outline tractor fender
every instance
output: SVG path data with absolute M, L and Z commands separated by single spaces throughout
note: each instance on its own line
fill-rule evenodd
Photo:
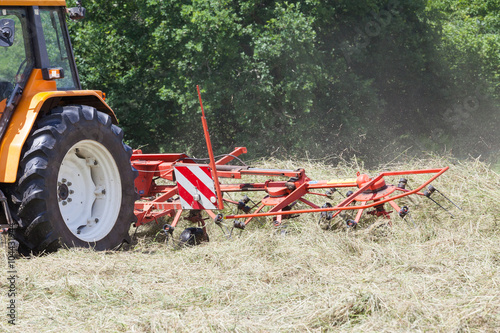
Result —
M 113 111 L 104 100 L 102 92 L 93 90 L 81 90 L 57 91 L 55 81 L 41 81 L 41 73 L 33 73 L 25 88 L 21 99 L 14 112 L 0 146 L 0 183 L 13 183 L 16 181 L 20 158 L 22 149 L 38 117 L 47 113 L 55 107 L 73 104 L 83 105 L 87 105 L 107 114 L 112 118 L 113 123 L 117 124 L 117 118 Z M 46 91 L 30 94 L 35 83 L 39 92 L 41 87 L 45 86 Z

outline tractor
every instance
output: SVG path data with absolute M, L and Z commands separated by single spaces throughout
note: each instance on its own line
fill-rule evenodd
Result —
M 137 173 L 131 165 L 132 150 L 123 141 L 123 132 L 117 125 L 117 117 L 105 100 L 105 94 L 96 90 L 82 90 L 76 66 L 66 23 L 66 19 L 82 19 L 86 11 L 79 2 L 77 7 L 67 9 L 65 0 L 29 0 L 19 1 L 1 0 L 0 5 L 0 197 L 3 211 L 0 215 L 0 222 L 19 243 L 19 253 L 36 253 L 51 252 L 61 247 L 90 247 L 99 250 L 113 249 L 129 239 L 130 224 L 135 221 L 134 204 L 137 195 L 133 186 Z

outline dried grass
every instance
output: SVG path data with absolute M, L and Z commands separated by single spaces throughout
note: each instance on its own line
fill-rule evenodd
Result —
M 256 224 L 227 241 L 215 227 L 211 226 L 211 242 L 196 247 L 179 249 L 164 243 L 164 238 L 153 225 L 139 231 L 137 244 L 127 251 L 101 252 L 79 249 L 62 250 L 52 255 L 17 260 L 18 276 L 18 326 L 7 325 L 5 317 L 0 323 L 0 331 L 25 332 L 270 332 L 282 331 L 324 332 L 328 331 L 377 332 L 500 332 L 500 176 L 479 161 L 453 162 L 450 170 L 433 184 L 463 207 L 463 212 L 456 210 L 454 219 L 421 198 L 412 199 L 413 216 L 416 226 L 396 219 L 391 229 L 376 220 L 369 221 L 353 232 L 341 228 L 324 232 L 318 225 L 318 217 L 306 215 L 291 221 L 285 236 L 275 232 L 268 222 L 261 227 Z M 267 161 L 261 167 L 288 168 L 304 167 L 312 179 L 352 177 L 356 171 L 368 171 L 355 161 L 330 168 L 316 161 L 301 163 Z M 449 160 L 434 157 L 427 160 L 416 160 L 403 164 L 383 166 L 383 169 L 410 169 L 451 164 Z M 1 304 L 7 304 L 6 292 L 2 292 Z M 2 290 L 6 289 L 6 278 L 0 280 Z

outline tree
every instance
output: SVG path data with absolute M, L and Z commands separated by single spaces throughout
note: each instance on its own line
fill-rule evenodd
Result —
M 500 16 L 496 0 L 466 2 L 459 0 L 412 1 L 408 0 L 306 1 L 252 0 L 111 1 L 95 0 L 86 2 L 88 17 L 83 24 L 70 24 L 83 86 L 108 91 L 109 102 L 117 112 L 129 144 L 151 152 L 181 151 L 202 156 L 206 155 L 199 116 L 200 112 L 195 86 L 201 86 L 213 142 L 217 153 L 225 153 L 235 146 L 247 146 L 254 156 L 273 154 L 323 156 L 344 153 L 353 154 L 372 162 L 410 146 L 420 149 L 438 149 L 445 144 L 460 148 L 459 154 L 463 155 L 479 147 L 464 143 L 478 133 L 478 124 L 468 124 L 462 113 L 454 111 L 457 103 L 483 120 L 489 116 L 484 135 L 488 142 L 498 142 L 498 111 L 492 118 L 490 110 L 498 110 L 499 55 L 498 32 Z M 477 89 L 483 98 L 479 111 L 464 97 Z

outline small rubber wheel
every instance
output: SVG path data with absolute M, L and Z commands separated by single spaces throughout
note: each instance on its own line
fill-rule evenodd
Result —
M 205 238 L 205 236 L 202 228 L 192 227 L 183 230 L 179 238 L 179 241 L 181 245 L 192 246 L 198 245 L 202 242 L 207 241 L 208 243 L 209 239 L 207 234 Z

